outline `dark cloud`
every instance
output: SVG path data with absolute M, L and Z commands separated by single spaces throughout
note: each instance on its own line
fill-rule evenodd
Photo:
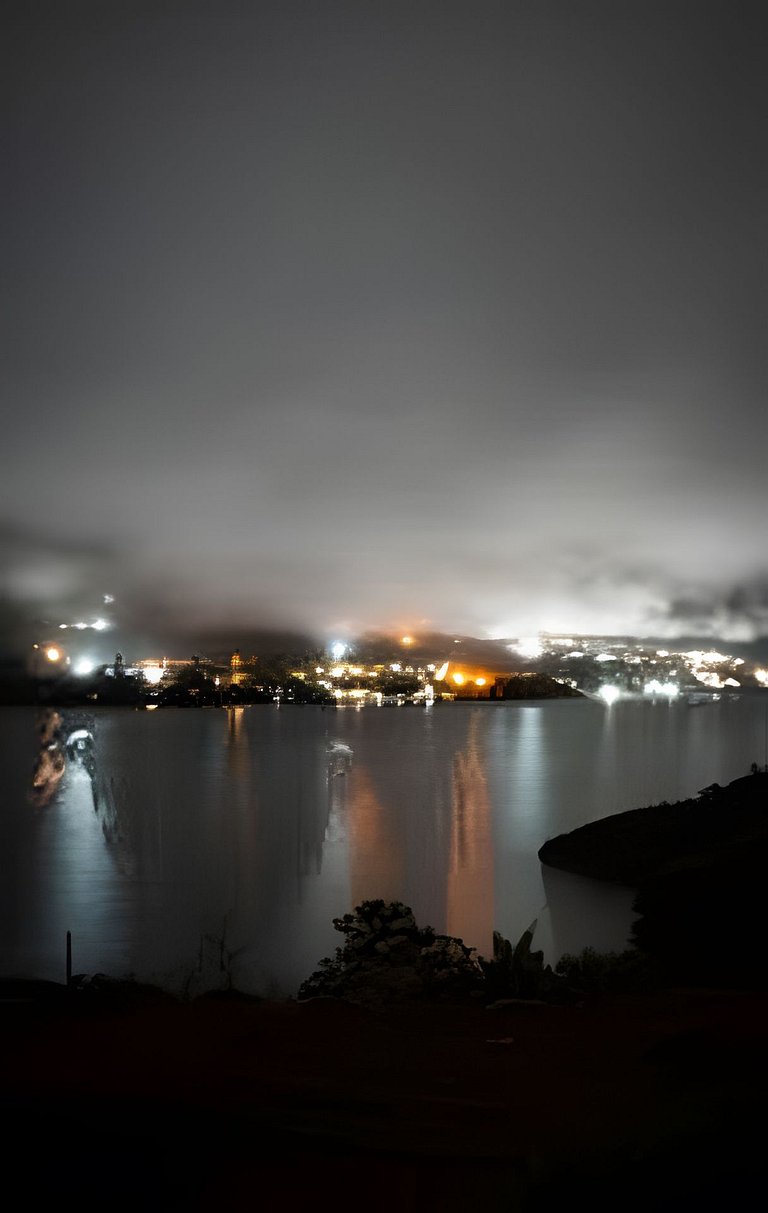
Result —
M 738 640 L 749 641 L 768 635 L 768 578 L 761 577 L 748 584 L 721 587 L 719 591 L 704 590 L 690 596 L 674 599 L 669 603 L 668 616 L 673 626 L 682 631 L 698 630 L 702 635 L 721 636 Z

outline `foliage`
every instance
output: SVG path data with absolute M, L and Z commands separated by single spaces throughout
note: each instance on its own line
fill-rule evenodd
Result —
M 376 689 L 385 695 L 402 695 L 406 696 L 414 694 L 422 688 L 418 678 L 415 674 L 392 672 L 388 672 L 376 683 Z
M 636 948 L 601 953 L 588 946 L 577 954 L 563 954 L 554 970 L 564 978 L 570 989 L 582 992 L 638 992 L 656 988 L 659 983 L 659 976 L 654 962 Z
M 501 685 L 501 689 L 497 693 L 497 697 L 504 700 L 579 697 L 580 693 L 568 684 L 537 672 L 532 672 L 524 674 L 517 673 L 507 676 Z
M 638 917 L 632 926 L 632 938 L 637 948 L 651 959 L 668 980 L 704 986 L 767 990 L 768 986 L 768 965 L 764 945 L 767 920 L 764 887 L 765 845 L 752 837 L 751 852 L 741 846 L 728 849 L 707 862 L 674 868 L 642 883 L 632 906 Z
M 491 961 L 480 959 L 485 978 L 487 995 L 497 1000 L 507 998 L 553 1001 L 568 1000 L 569 993 L 563 980 L 550 967 L 544 965 L 543 952 L 530 950 L 537 924 L 535 919 L 514 947 L 498 932 L 493 933 L 493 957 Z
M 336 949 L 334 956 L 322 959 L 316 972 L 300 987 L 299 997 L 330 996 L 374 1004 L 409 997 L 495 1000 L 513 998 L 559 1001 L 569 998 L 565 981 L 543 963 L 543 953 L 530 951 L 535 923 L 526 931 L 514 947 L 498 933 L 494 934 L 494 954 L 491 960 L 480 957 L 459 938 L 436 933 L 432 927 L 418 927 L 411 908 L 402 903 L 379 900 L 364 901 L 353 912 L 333 920 L 334 928 L 345 936 L 345 943 Z
M 373 1004 L 398 998 L 455 996 L 469 993 L 482 985 L 483 975 L 473 949 L 466 947 L 461 940 L 438 934 L 429 926 L 420 929 L 410 908 L 401 902 L 386 902 L 378 899 L 362 902 L 353 912 L 333 920 L 334 928 L 345 936 L 345 943 L 336 949 L 334 957 L 323 958 L 316 972 L 300 987 L 299 997 L 334 996 Z

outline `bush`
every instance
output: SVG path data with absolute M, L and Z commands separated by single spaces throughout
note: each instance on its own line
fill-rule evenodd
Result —
M 581 992 L 639 992 L 659 987 L 659 978 L 654 961 L 635 948 L 601 953 L 588 946 L 578 955 L 564 954 L 555 967 L 555 972 L 564 978 L 570 989 Z
M 465 946 L 461 940 L 437 934 L 431 926 L 419 928 L 410 907 L 400 902 L 369 900 L 360 904 L 353 912 L 333 920 L 334 927 L 346 937 L 344 944 L 336 949 L 334 957 L 327 957 L 320 961 L 318 968 L 300 987 L 298 997 L 334 996 L 371 1004 L 416 997 L 448 997 L 466 995 L 483 985 L 483 973 L 472 949 Z
M 322 959 L 315 973 L 300 986 L 299 997 L 332 996 L 373 1005 L 409 998 L 498 1000 L 504 998 L 558 1000 L 567 995 L 564 980 L 543 964 L 543 953 L 530 951 L 535 921 L 514 947 L 495 931 L 493 960 L 485 960 L 456 937 L 437 934 L 432 927 L 418 927 L 411 908 L 400 902 L 365 901 L 352 912 L 333 920 L 334 927 L 347 938 L 343 946 L 336 949 L 335 956 Z

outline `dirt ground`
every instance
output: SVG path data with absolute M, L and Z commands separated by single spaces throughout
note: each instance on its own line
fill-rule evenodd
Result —
M 79 1209 L 221 1209 L 326 1207 L 338 1210 L 552 1210 L 577 1202 L 592 1210 L 750 1208 L 761 1196 L 767 1178 L 763 1154 L 768 994 L 697 989 L 628 996 L 591 995 L 572 1007 L 513 1002 L 496 1008 L 422 1004 L 372 1011 L 327 999 L 279 1003 L 209 997 L 189 1004 L 157 1002 L 107 1009 L 7 995 L 0 1003 L 6 1189 L 27 1205 L 74 1198 Z

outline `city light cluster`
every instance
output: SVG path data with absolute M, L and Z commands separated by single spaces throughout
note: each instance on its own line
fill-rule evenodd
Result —
M 642 643 L 635 638 L 550 636 L 545 633 L 500 645 L 498 666 L 486 650 L 478 657 L 470 638 L 445 640 L 446 647 L 430 659 L 414 635 L 397 633 L 382 645 L 381 657 L 374 657 L 368 644 L 357 653 L 354 642 L 334 639 L 310 658 L 284 657 L 280 675 L 267 659 L 242 657 L 237 648 L 219 664 L 200 655 L 187 659 L 149 657 L 128 662 L 117 652 L 113 664 L 73 645 L 69 650 L 52 639 L 35 645 L 30 669 L 40 680 L 74 679 L 91 700 L 99 697 L 98 680 L 106 678 L 113 687 L 122 677 L 163 701 L 180 686 L 201 697 L 211 692 L 264 695 L 302 702 L 374 703 L 391 702 L 430 702 L 434 699 L 490 699 L 510 697 L 509 677 L 545 679 L 609 704 L 631 697 L 671 701 L 686 694 L 691 702 L 719 698 L 719 691 L 768 690 L 768 670 L 747 665 L 743 659 L 713 648 L 678 651 Z M 59 625 L 62 630 L 104 630 L 108 621 L 100 619 Z M 544 682 L 537 689 L 537 695 L 548 693 Z

